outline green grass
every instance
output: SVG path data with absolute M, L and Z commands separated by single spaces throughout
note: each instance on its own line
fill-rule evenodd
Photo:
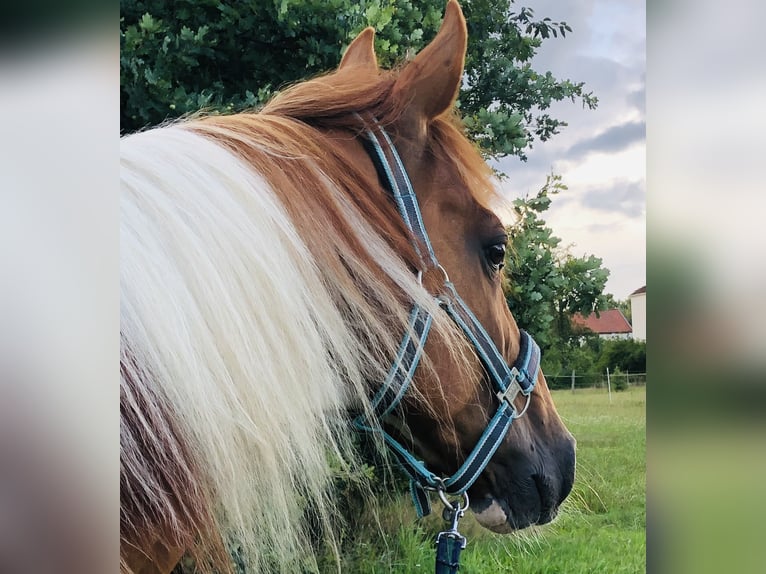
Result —
M 585 389 L 575 391 L 553 391 L 554 400 L 563 419 L 578 441 L 577 477 L 574 488 L 558 519 L 552 524 L 508 536 L 495 535 L 481 528 L 469 513 L 460 525 L 460 531 L 468 537 L 469 543 L 462 556 L 461 569 L 462 574 L 538 574 L 607 572 L 611 574 L 645 572 L 645 387 L 631 387 L 624 392 L 613 392 L 611 404 L 605 389 Z M 434 564 L 433 538 L 445 523 L 435 515 L 416 523 L 410 500 L 403 496 L 378 510 L 378 525 L 362 526 L 344 547 L 341 563 L 343 572 L 366 574 L 409 574 L 433 572 Z

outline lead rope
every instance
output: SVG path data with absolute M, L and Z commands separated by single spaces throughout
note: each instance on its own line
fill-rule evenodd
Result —
M 468 493 L 463 493 L 463 504 L 461 505 L 459 500 L 450 502 L 443 493 L 443 491 L 439 491 L 440 498 L 445 506 L 442 515 L 445 521 L 451 525 L 450 529 L 438 533 L 435 544 L 436 548 L 435 574 L 457 574 L 460 566 L 460 554 L 467 544 L 467 539 L 457 531 L 458 522 L 464 515 L 469 505 Z

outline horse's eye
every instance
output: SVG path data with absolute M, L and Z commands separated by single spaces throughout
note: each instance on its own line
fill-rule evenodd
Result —
M 504 243 L 499 243 L 489 246 L 485 250 L 487 261 L 494 271 L 498 271 L 504 267 L 506 248 Z

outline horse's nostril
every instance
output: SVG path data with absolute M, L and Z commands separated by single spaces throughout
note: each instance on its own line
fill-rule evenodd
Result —
M 532 477 L 540 499 L 542 513 L 545 513 L 553 509 L 557 504 L 555 501 L 555 490 L 552 486 L 550 479 L 540 474 L 534 474 Z
M 544 480 L 542 476 L 538 474 L 533 474 L 532 478 L 535 485 L 541 502 L 541 506 L 545 506 L 546 502 L 546 498 L 547 488 Z
M 540 504 L 539 516 L 535 522 L 538 524 L 544 524 L 549 522 L 555 518 L 560 502 L 557 502 L 556 489 L 552 484 L 550 479 L 540 474 L 534 474 L 532 478 L 538 493 Z

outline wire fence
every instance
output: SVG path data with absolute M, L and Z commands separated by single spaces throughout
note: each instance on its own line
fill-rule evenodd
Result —
M 614 389 L 626 388 L 629 385 L 646 385 L 646 372 L 611 372 L 607 375 L 606 371 L 598 373 L 587 372 L 581 373 L 574 371 L 569 374 L 545 375 L 549 388 L 556 389 L 599 388 L 611 386 Z

